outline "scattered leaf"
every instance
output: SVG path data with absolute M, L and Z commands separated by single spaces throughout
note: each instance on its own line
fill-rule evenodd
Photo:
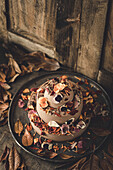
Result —
M 100 169 L 99 166 L 99 158 L 95 155 L 93 155 L 93 159 L 92 164 L 91 166 L 91 159 L 90 159 L 84 163 L 80 169 L 81 170 L 91 170 L 89 169 L 94 170 L 99 170 Z
M 111 153 L 109 154 L 113 156 L 113 143 L 111 139 L 108 145 L 108 152 Z
M 21 74 L 15 74 L 9 81 L 10 83 L 15 81 L 15 79 Z
M 26 129 L 25 128 L 25 132 L 23 136 L 22 137 L 22 143 L 24 146 L 28 146 L 32 145 L 33 141 L 33 138 L 29 131 Z
M 71 166 L 71 167 L 68 168 L 68 170 L 73 170 L 71 169 L 75 170 L 73 169 L 79 170 L 86 160 L 86 157 L 85 157 L 83 158 L 82 158 Z
M 0 158 L 0 162 L 1 162 L 7 159 L 7 158 L 9 154 L 10 150 L 6 145 L 5 149 Z
M 21 163 L 20 155 L 19 154 L 15 147 L 13 146 L 10 152 L 9 157 L 9 169 L 11 170 L 15 169 L 14 170 L 18 169 Z
M 60 153 L 59 156 L 63 159 L 69 159 L 73 157 L 72 155 L 68 155 L 63 153 Z
M 9 90 L 11 88 L 10 85 L 6 84 L 8 83 L 0 82 L 0 86 L 2 86 L 5 90 Z
M 20 137 L 20 135 L 23 130 L 23 126 L 20 120 L 17 120 L 15 124 L 14 125 L 14 129 L 15 133 L 17 133 Z
M 52 159 L 56 157 L 58 154 L 54 152 L 52 152 L 48 151 L 50 152 L 45 152 L 45 157 Z
M 96 134 L 98 136 L 106 136 L 112 133 L 110 132 L 112 131 L 105 129 L 101 129 L 95 128 L 91 128 L 92 132 Z
M 30 131 L 32 130 L 32 125 L 30 124 L 31 125 L 27 125 L 27 130 Z
M 19 66 L 15 60 L 14 60 L 12 56 L 10 57 L 9 58 L 8 66 L 10 66 L 10 65 L 14 67 L 15 72 L 19 73 L 20 75 L 21 73 L 21 71 Z
M 0 82 L 6 82 L 6 75 L 2 72 L 0 70 Z
M 9 103 L 8 102 L 6 103 L 0 103 L 0 114 L 4 111 L 9 107 Z

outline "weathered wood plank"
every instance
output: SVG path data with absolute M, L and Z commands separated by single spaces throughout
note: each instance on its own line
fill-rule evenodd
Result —
M 30 40 L 27 39 L 13 33 L 9 32 L 8 33 L 8 40 L 10 43 L 14 43 L 20 45 L 25 49 L 30 52 L 37 51 L 41 51 L 45 53 L 49 56 L 53 58 L 55 58 L 54 56 L 56 55 L 54 47 L 53 47 L 46 45 L 46 48 L 44 45 L 35 43 L 30 41 Z
M 5 13 L 6 14 L 5 4 L 5 0 L 0 0 L 0 39 L 6 39 L 7 37 L 6 31 L 7 29 L 6 17 Z
M 50 42 L 50 40 L 52 45 L 54 42 L 54 38 L 51 37 L 54 37 L 54 30 L 56 19 L 56 1 L 54 0 L 48 0 L 50 1 L 44 0 L 36 0 L 32 1 L 24 0 L 26 1 L 16 0 L 18 1 L 13 0 L 9 0 L 9 4 L 10 22 L 10 29 L 19 34 L 29 38 L 34 39 L 35 36 L 40 38 L 49 42 Z M 35 41 L 37 40 L 36 38 Z M 30 35 L 31 33 L 31 37 Z
M 82 6 L 81 26 L 80 35 L 80 44 L 78 56 L 77 67 L 77 71 L 90 77 L 91 78 L 96 79 L 98 73 L 100 61 L 101 52 L 103 41 L 104 30 L 105 26 L 106 16 L 107 10 L 108 0 L 94 0 L 90 1 L 88 0 L 84 0 Z M 76 65 L 75 66 L 76 68 Z
M 113 74 L 103 69 L 98 71 L 100 72 L 99 73 L 97 78 L 98 84 L 99 82 L 108 93 L 110 97 L 112 100 L 113 103 Z
M 56 41 L 55 39 L 56 45 L 56 50 L 59 54 L 60 58 L 59 59 L 60 62 L 69 67 L 74 68 L 75 63 L 77 62 L 78 48 L 79 36 L 80 24 L 79 17 L 81 13 L 81 0 L 75 0 L 69 1 L 65 0 L 67 1 L 58 1 L 57 11 L 56 32 Z
M 103 55 L 103 60 L 102 67 L 108 71 L 112 72 L 113 74 L 113 1 L 110 1 L 109 5 L 108 14 L 107 23 L 106 27 L 107 25 L 107 29 L 106 33 L 107 31 L 105 38 L 105 43 L 103 53 L 102 57 Z

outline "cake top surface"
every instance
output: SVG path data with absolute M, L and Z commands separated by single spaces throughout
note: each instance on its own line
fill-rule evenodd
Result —
M 66 115 L 71 112 L 71 111 L 79 106 L 81 101 L 82 95 L 80 89 L 78 90 L 75 83 L 70 80 L 69 80 L 67 76 L 64 75 L 60 77 L 56 77 L 52 79 L 47 81 L 43 84 L 41 85 L 37 91 L 37 101 L 39 105 L 42 109 L 43 110 L 47 112 L 51 110 L 52 107 L 56 114 L 57 113 L 61 115 Z

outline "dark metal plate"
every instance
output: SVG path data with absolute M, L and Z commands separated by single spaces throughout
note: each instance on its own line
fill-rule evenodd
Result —
M 26 147 L 22 145 L 22 139 L 21 135 L 20 138 L 14 131 L 14 124 L 17 120 L 18 118 L 24 125 L 27 123 L 29 123 L 29 119 L 28 118 L 27 113 L 24 109 L 20 109 L 18 106 L 18 101 L 20 92 L 24 90 L 26 88 L 31 88 L 40 86 L 43 83 L 49 79 L 53 78 L 57 76 L 66 75 L 75 82 L 79 81 L 74 77 L 76 76 L 80 78 L 84 81 L 86 79 L 88 80 L 89 84 L 89 85 L 94 91 L 97 90 L 101 90 L 102 92 L 99 100 L 103 101 L 108 107 L 110 112 L 110 119 L 109 126 L 113 125 L 112 124 L 112 104 L 108 95 L 104 89 L 97 83 L 89 78 L 80 74 L 72 72 L 68 72 L 64 71 L 63 72 L 59 71 L 55 71 L 57 72 L 47 73 L 42 75 L 35 78 L 34 78 L 23 85 L 17 92 L 14 96 L 12 101 L 10 105 L 9 113 L 9 117 L 8 124 L 12 135 L 17 144 L 27 152 L 35 156 L 44 160 L 52 161 L 57 162 L 64 162 L 68 160 L 64 160 L 59 157 L 57 157 L 53 159 L 48 159 L 48 158 L 37 155 L 37 154 L 35 150 L 31 149 L 31 147 Z M 91 149 L 89 150 L 85 150 L 87 151 L 83 154 L 79 154 L 67 151 L 66 150 L 66 154 L 72 155 L 76 156 L 74 158 L 70 158 L 71 161 L 77 158 L 77 159 L 87 155 L 93 152 L 93 150 Z M 107 138 L 108 136 L 103 137 L 99 136 L 98 136 L 95 142 L 96 150 L 102 145 Z M 82 135 L 85 136 L 85 133 Z M 91 144 L 90 142 L 89 145 Z M 32 133 L 34 133 L 33 131 Z

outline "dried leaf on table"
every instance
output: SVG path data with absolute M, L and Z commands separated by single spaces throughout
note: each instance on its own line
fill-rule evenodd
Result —
M 92 128 L 91 129 L 93 133 L 94 133 L 98 136 L 106 136 L 112 133 L 111 132 L 111 131 L 106 129 Z
M 21 70 L 19 66 L 15 60 L 14 60 L 12 56 L 10 58 L 9 56 L 8 66 L 13 66 L 15 71 L 16 72 L 20 74 L 21 74 Z
M 37 71 L 41 68 L 42 68 L 46 70 L 53 71 L 59 69 L 60 67 L 59 63 L 54 59 L 50 59 L 46 57 L 44 53 L 37 51 L 39 52 L 33 52 L 26 55 L 25 55 L 21 64 L 24 65 L 25 61 L 28 65 L 29 66 L 26 66 L 29 71 L 31 72 L 32 70 Z
M 14 147 L 16 146 L 13 146 L 10 152 L 9 157 L 9 170 L 13 170 L 14 168 L 14 170 L 18 169 L 21 163 L 21 159 L 19 154 L 16 148 Z
M 27 129 L 25 129 L 25 132 L 23 136 L 22 137 L 22 143 L 24 146 L 28 146 L 32 145 L 33 141 L 33 137 Z
M 11 88 L 10 85 L 6 84 L 8 83 L 0 82 L 0 86 L 2 86 L 5 90 L 9 90 Z
M 15 79 L 21 74 L 15 74 L 9 81 L 10 83 L 15 81 Z
M 84 163 L 80 169 L 81 170 L 91 170 L 89 169 L 94 170 L 100 170 L 99 165 L 99 158 L 95 155 L 93 155 L 93 160 L 90 159 Z
M 54 152 L 49 151 L 51 152 L 46 152 L 45 155 L 46 157 L 51 159 L 55 158 L 58 154 Z
M 4 118 L 1 122 L 0 120 L 0 127 L 5 125 L 8 121 L 8 118 Z
M 9 106 L 9 105 L 8 101 L 7 103 L 0 103 L 0 116 L 2 112 L 6 110 Z
M 10 149 L 6 146 L 3 153 L 2 154 L 0 158 L 0 162 L 1 162 L 7 159 L 8 155 L 9 155 Z
M 1 70 L 0 73 L 0 82 L 6 82 L 6 76 Z
M 16 134 L 17 133 L 20 137 L 20 135 L 23 130 L 23 126 L 20 120 L 17 120 L 14 126 L 14 130 Z
M 86 157 L 82 158 L 71 166 L 71 167 L 68 168 L 68 170 L 72 170 L 73 169 L 74 170 L 76 170 L 74 169 L 79 170 L 84 163 L 85 163 L 86 159 Z
M 109 154 L 113 156 L 113 141 L 111 139 L 108 145 L 108 150 Z
M 63 153 L 60 153 L 59 156 L 63 159 L 69 159 L 73 157 L 72 155 L 68 155 Z
M 4 88 L 0 86 L 0 102 L 3 103 L 7 101 L 8 100 L 8 96 L 7 92 Z

